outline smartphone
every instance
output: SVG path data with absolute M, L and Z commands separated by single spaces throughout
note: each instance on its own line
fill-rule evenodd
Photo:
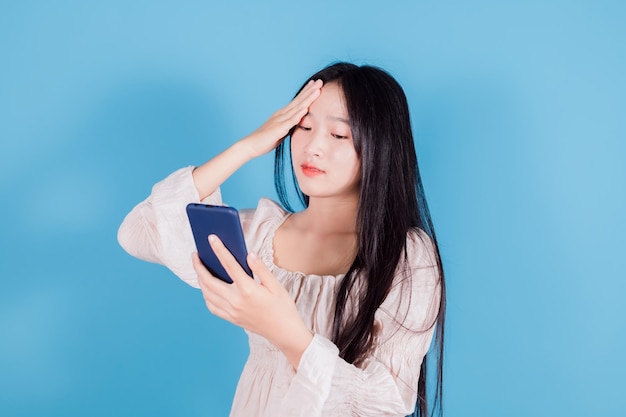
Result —
M 247 263 L 247 251 L 239 217 L 237 210 L 231 207 L 210 205 L 195 203 L 189 203 L 186 208 L 187 213 L 200 259 L 210 272 L 218 278 L 228 283 L 234 282 L 219 261 L 209 244 L 207 237 L 211 234 L 217 235 L 250 277 L 253 275 Z

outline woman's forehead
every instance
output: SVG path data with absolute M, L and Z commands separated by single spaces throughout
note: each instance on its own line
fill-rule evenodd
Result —
M 315 119 L 327 119 L 333 121 L 338 121 L 350 124 L 349 123 L 348 113 L 343 92 L 337 83 L 330 83 L 323 86 L 319 97 L 313 102 L 309 108 L 308 116 Z

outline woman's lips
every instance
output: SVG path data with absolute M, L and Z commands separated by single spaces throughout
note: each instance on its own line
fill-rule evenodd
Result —
M 307 176 L 312 177 L 324 174 L 326 172 L 312 165 L 304 164 L 302 166 L 301 164 L 302 172 Z

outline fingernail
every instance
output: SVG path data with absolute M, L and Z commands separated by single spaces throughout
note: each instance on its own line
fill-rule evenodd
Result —
M 209 242 L 214 243 L 216 242 L 216 236 L 212 234 L 208 237 Z
M 249 255 L 252 260 L 258 260 L 258 257 L 256 253 L 252 252 L 250 252 Z

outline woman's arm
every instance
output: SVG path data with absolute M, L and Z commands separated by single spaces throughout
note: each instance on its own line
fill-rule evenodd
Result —
M 278 416 L 303 417 L 334 415 L 352 415 L 376 417 L 406 416 L 412 413 L 417 399 L 417 385 L 421 364 L 429 348 L 435 329 L 433 325 L 438 311 L 440 286 L 436 284 L 436 268 L 426 268 L 414 272 L 414 278 L 427 280 L 420 283 L 414 281 L 410 289 L 411 297 L 409 315 L 387 313 L 396 313 L 395 300 L 390 300 L 376 312 L 375 326 L 377 330 L 374 348 L 359 368 L 341 359 L 337 348 L 331 341 L 319 335 L 315 335 L 312 342 L 302 356 L 298 369 L 285 396 Z M 408 291 L 398 291 L 406 297 Z
M 197 277 L 191 263 L 191 254 L 196 250 L 191 231 L 185 212 L 186 203 L 201 201 L 208 204 L 218 205 L 222 203 L 219 187 L 225 180 L 250 159 L 264 154 L 274 149 L 307 112 L 310 105 L 320 94 L 322 81 L 311 82 L 285 107 L 276 112 L 258 129 L 204 164 L 194 169 L 190 167 L 179 170 L 154 186 L 149 197 L 138 205 L 127 215 L 118 231 L 118 242 L 130 254 L 140 259 L 165 265 L 183 280 L 193 286 L 198 288 Z
M 233 281 L 230 285 L 214 277 L 202 264 L 197 254 L 193 255 L 193 263 L 207 308 L 214 314 L 251 332 L 261 335 L 283 352 L 295 370 L 297 368 L 303 354 L 313 339 L 313 334 L 306 326 L 298 312 L 295 303 L 287 291 L 255 253 L 248 254 L 247 261 L 256 279 L 252 281 L 216 235 L 209 237 L 211 247 Z
M 374 347 L 360 368 L 339 358 L 338 349 L 328 338 L 311 334 L 301 319 L 289 294 L 259 259 L 250 253 L 248 262 L 257 280 L 251 281 L 217 238 L 210 243 L 234 282 L 230 285 L 213 277 L 194 256 L 194 265 L 207 307 L 216 315 L 263 337 L 283 352 L 296 372 L 276 417 L 342 415 L 379 416 L 404 416 L 412 412 L 417 398 L 417 384 L 421 364 L 429 348 L 438 311 L 441 288 L 438 278 L 438 271 L 422 240 L 410 244 L 420 249 L 409 248 L 409 258 L 413 261 L 406 274 L 402 274 L 375 315 Z
M 118 230 L 118 240 L 123 249 L 131 255 L 145 261 L 157 263 L 168 267 L 174 274 L 193 287 L 198 287 L 197 276 L 191 264 L 190 257 L 192 252 L 196 250 L 191 230 L 185 210 L 187 203 L 200 201 L 192 176 L 193 167 L 187 167 L 178 170 L 153 186 L 151 194 L 143 201 L 136 205 L 127 215 Z M 205 204 L 222 205 L 221 195 L 218 188 L 214 193 L 202 200 Z
M 302 356 L 296 374 L 284 399 L 279 416 L 319 416 L 332 415 L 385 416 L 404 416 L 412 413 L 417 399 L 417 386 L 421 364 L 430 346 L 435 329 L 442 289 L 436 264 L 432 242 L 423 232 L 409 234 L 407 241 L 408 271 L 399 275 L 385 300 L 375 313 L 374 332 L 374 346 L 359 368 L 341 359 L 337 348 L 331 341 L 317 334 Z
M 269 152 L 274 149 L 297 123 L 306 115 L 308 108 L 319 95 L 321 91 L 322 81 L 309 82 L 297 96 L 285 107 L 275 113 L 260 127 L 252 133 L 209 161 L 195 169 L 193 173 L 194 182 L 199 194 L 202 199 L 211 194 L 228 178 L 238 169 L 248 161 Z
M 329 340 L 317 334 L 302 356 L 296 373 L 282 404 L 280 416 L 313 416 L 336 415 L 380 416 L 405 416 L 412 413 L 417 399 L 417 384 L 422 363 L 431 343 L 439 310 L 442 288 L 438 271 L 433 243 L 422 231 L 414 231 L 407 236 L 407 258 L 410 264 L 397 273 L 397 278 L 381 306 L 377 309 L 374 318 L 373 347 L 359 368 L 340 358 L 338 348 Z

